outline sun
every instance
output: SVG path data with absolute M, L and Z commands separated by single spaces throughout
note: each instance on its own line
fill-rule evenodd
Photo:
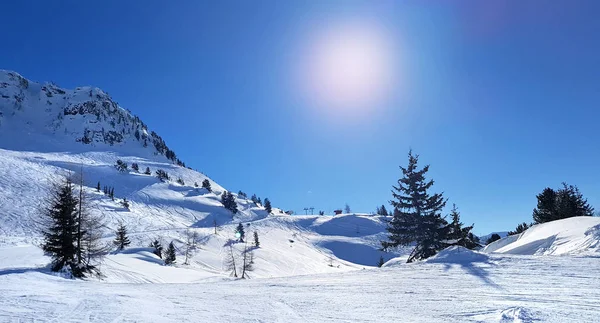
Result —
M 392 89 L 395 68 L 392 42 L 382 29 L 370 24 L 354 22 L 347 22 L 329 26 L 320 30 L 316 31 L 305 49 L 306 53 L 302 73 L 305 92 L 314 104 L 322 108 L 329 108 L 346 111 L 355 110 L 364 110 L 375 106 L 386 100 Z

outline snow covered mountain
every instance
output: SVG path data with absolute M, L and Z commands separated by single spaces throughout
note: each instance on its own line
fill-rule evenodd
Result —
M 228 277 L 230 273 L 224 266 L 226 251 L 238 224 L 243 223 L 250 238 L 255 230 L 260 235 L 261 247 L 256 249 L 254 277 L 283 276 L 347 270 L 376 265 L 380 258 L 389 259 L 400 254 L 378 251 L 385 225 L 380 217 L 360 215 L 290 217 L 277 208 L 269 215 L 262 205 L 254 203 L 245 197 L 234 194 L 239 212 L 234 215 L 223 207 L 220 196 L 226 189 L 203 174 L 184 166 L 161 138 L 137 117 L 117 104 L 101 89 L 83 86 L 73 90 L 63 89 L 51 83 L 40 84 L 26 79 L 14 72 L 0 70 L 0 172 L 6 175 L 0 177 L 0 246 L 19 247 L 21 251 L 31 247 L 35 266 L 41 266 L 47 261 L 35 245 L 39 238 L 36 218 L 40 216 L 40 208 L 53 183 L 62 177 L 83 173 L 85 189 L 92 211 L 103 219 L 106 225 L 105 240 L 109 244 L 120 221 L 127 226 L 132 244 L 126 252 L 109 255 L 103 265 L 105 280 L 117 282 L 184 282 L 209 277 Z M 187 265 L 160 266 L 161 260 L 150 252 L 147 245 L 156 238 L 166 244 L 173 241 L 181 258 L 188 229 L 199 234 L 201 245 Z M 138 165 L 139 170 L 118 171 L 115 167 L 116 160 Z M 115 200 L 96 189 L 97 185 L 114 187 Z M 166 171 L 172 180 L 163 183 L 155 175 L 156 170 Z M 198 187 L 205 179 L 211 184 L 211 191 Z M 126 209 L 121 203 L 125 199 L 130 203 Z M 242 248 L 244 244 L 236 244 L 236 248 Z

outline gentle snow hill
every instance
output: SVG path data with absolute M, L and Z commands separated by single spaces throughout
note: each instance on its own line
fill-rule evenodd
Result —
M 499 253 L 521 255 L 587 255 L 600 256 L 600 218 L 596 217 L 573 217 L 535 225 L 518 235 L 509 236 L 494 242 L 485 247 L 482 251 L 490 253 Z

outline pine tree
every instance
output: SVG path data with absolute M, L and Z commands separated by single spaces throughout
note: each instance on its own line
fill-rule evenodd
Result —
M 536 208 L 533 212 L 533 218 L 536 223 L 543 223 L 560 219 L 578 216 L 593 216 L 594 210 L 588 203 L 576 186 L 565 184 L 567 183 L 562 183 L 563 188 L 556 190 L 549 188 L 544 189 L 537 197 L 538 203 Z
M 224 207 L 229 210 L 234 214 L 238 213 L 237 204 L 235 198 L 231 192 L 224 191 L 221 195 L 221 201 Z
M 134 171 L 138 172 L 139 170 L 139 165 L 136 163 L 132 163 L 131 167 Z
M 194 187 L 196 188 L 200 187 L 199 186 L 197 182 L 194 182 Z
M 123 202 L 122 200 L 121 204 L 125 209 L 129 210 L 130 204 L 129 206 L 129 202 L 125 199 L 127 198 L 123 198 Z
M 381 205 L 381 207 L 378 207 L 377 210 L 377 214 L 380 215 L 384 216 L 388 216 L 388 212 L 385 206 L 386 205 Z
M 210 182 L 208 179 L 204 179 L 206 180 L 203 180 L 202 184 L 202 188 L 205 188 L 208 192 L 212 192 L 212 190 Z
M 144 174 L 149 175 L 151 175 L 151 171 L 149 167 L 147 167 L 144 173 Z
M 346 214 L 350 214 L 351 213 L 351 209 L 349 205 L 346 203 L 344 209 L 344 210 Z
M 167 172 L 161 169 L 159 169 L 156 171 L 156 175 L 158 179 L 162 182 L 169 181 L 170 179 L 170 178 Z
M 100 193 L 100 182 L 97 183 L 97 189 L 96 187 L 98 193 L 99 191 Z
M 260 248 L 260 245 L 258 233 L 257 231 L 254 231 L 254 246 L 258 248 L 259 246 Z
M 150 245 L 151 248 L 153 248 L 153 253 L 162 259 L 163 247 L 161 243 L 158 239 L 155 239 Z
M 120 222 L 118 228 L 116 232 L 116 237 L 113 243 L 117 248 L 118 251 L 121 251 L 131 243 L 127 235 L 127 229 L 125 225 L 121 222 Z
M 456 245 L 464 247 L 469 249 L 473 249 L 479 246 L 479 244 L 471 239 L 472 236 L 471 231 L 473 229 L 473 225 L 464 227 L 462 222 L 460 222 L 460 214 L 455 204 L 454 203 L 450 215 L 452 222 L 448 224 L 448 245 Z
M 257 203 L 258 205 L 262 205 L 263 204 L 261 199 L 259 196 L 257 199 Z
M 394 208 L 393 217 L 388 224 L 387 231 L 389 232 L 388 241 L 382 241 L 383 250 L 401 245 L 405 247 L 415 242 L 415 247 L 409 257 L 407 262 L 424 259 L 433 256 L 439 251 L 446 247 L 445 240 L 447 240 L 448 232 L 447 222 L 441 216 L 441 211 L 447 202 L 439 192 L 430 196 L 428 192 L 434 184 L 433 180 L 426 181 L 425 175 L 429 169 L 429 164 L 418 171 L 418 155 L 414 155 L 411 150 L 408 155 L 409 162 L 406 168 L 400 167 L 404 176 L 398 180 L 398 186 L 393 187 L 392 193 L 394 200 L 390 201 Z
M 112 187 L 111 186 L 109 195 L 113 201 L 114 199 L 114 187 Z
M 258 202 L 258 200 L 256 194 L 253 194 L 251 197 L 251 201 L 255 204 L 259 203 Z
M 380 258 L 377 265 L 378 267 L 382 267 L 383 266 L 385 262 L 383 256 L 380 256 Z
M 119 159 L 119 160 L 116 161 L 115 167 L 118 171 L 122 172 L 126 172 L 128 169 L 128 164 Z
M 77 211 L 78 201 L 75 197 L 71 181 L 67 179 L 65 183 L 56 187 L 55 191 L 51 193 L 48 207 L 43 211 L 46 217 L 42 231 L 44 239 L 42 246 L 43 251 L 52 258 L 51 267 L 51 271 L 59 271 L 68 266 L 76 277 L 83 277 L 83 273 L 77 270 L 77 256 L 78 250 L 76 249 L 78 225 L 77 220 Z
M 181 185 L 185 185 L 185 184 L 184 180 L 180 177 L 177 179 L 177 183 Z
M 509 230 L 508 235 L 512 235 L 519 234 L 525 231 L 530 227 L 527 223 L 523 222 L 524 223 L 519 224 L 514 231 L 510 231 Z
M 264 203 L 265 210 L 266 210 L 268 214 L 271 214 L 272 212 L 272 208 L 270 200 L 267 198 L 265 198 Z
M 243 223 L 239 223 L 237 227 L 236 228 L 236 236 L 239 235 L 238 241 L 240 242 L 244 242 L 245 234 L 244 228 L 242 224 Z
M 164 259 L 164 263 L 167 265 L 173 264 L 176 260 L 176 253 L 174 245 L 172 240 L 168 246 Z
M 490 237 L 486 242 L 486 244 L 489 244 L 493 242 L 501 239 L 500 235 L 496 233 L 495 233 L 490 236 Z

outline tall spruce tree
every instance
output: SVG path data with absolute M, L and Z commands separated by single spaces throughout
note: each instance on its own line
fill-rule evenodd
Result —
M 113 243 L 117 246 L 118 251 L 122 250 L 126 247 L 131 243 L 127 235 L 127 230 L 126 226 L 122 223 L 119 223 L 119 226 L 116 232 L 116 237 Z
M 78 238 L 78 224 L 77 220 L 78 210 L 78 201 L 74 194 L 73 184 L 68 178 L 64 183 L 56 188 L 51 194 L 48 207 L 44 211 L 44 215 L 47 217 L 42 232 L 44 239 L 42 246 L 43 251 L 51 257 L 51 271 L 60 271 L 67 266 L 76 278 L 85 276 L 78 268 L 77 258 L 78 250 L 76 247 Z
M 441 212 L 446 203 L 446 199 L 439 193 L 432 194 L 428 192 L 434 184 L 433 180 L 426 180 L 425 175 L 429 169 L 429 165 L 418 170 L 418 155 L 414 155 L 411 150 L 408 155 L 408 164 L 406 168 L 399 166 L 404 176 L 398 180 L 398 186 L 393 186 L 392 194 L 394 199 L 390 202 L 394 208 L 393 217 L 386 228 L 389 233 L 387 241 L 382 241 L 382 246 L 385 251 L 390 247 L 405 246 L 415 243 L 415 247 L 409 257 L 407 262 L 424 259 L 432 256 L 447 246 L 446 242 L 448 237 L 448 224 L 441 216 Z
M 244 242 L 245 236 L 245 231 L 243 226 L 240 222 L 236 228 L 236 234 L 240 234 L 239 235 L 238 241 L 240 242 Z

